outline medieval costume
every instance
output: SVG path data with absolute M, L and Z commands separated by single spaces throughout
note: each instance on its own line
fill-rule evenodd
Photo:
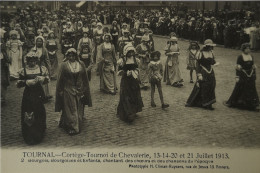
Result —
M 67 51 L 66 55 L 66 59 L 64 61 L 61 65 L 57 81 L 56 92 L 55 111 L 58 112 L 62 111 L 62 113 L 59 126 L 67 131 L 69 135 L 74 135 L 80 133 L 81 129 L 82 122 L 84 114 L 84 109 L 85 105 L 92 106 L 89 83 L 84 63 L 78 60 L 76 51 L 73 47 Z

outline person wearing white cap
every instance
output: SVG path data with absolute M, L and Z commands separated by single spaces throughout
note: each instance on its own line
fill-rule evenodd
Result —
M 149 76 L 148 65 L 150 61 L 151 47 L 149 45 L 150 41 L 149 36 L 143 36 L 141 40 L 141 44 L 137 45 L 136 50 L 138 54 L 138 56 L 140 60 L 139 68 L 140 72 L 140 85 L 141 89 L 145 89 L 145 90 L 149 88 Z
M 10 60 L 10 68 L 9 66 L 10 72 L 10 79 L 18 79 L 18 77 L 19 77 L 17 72 L 22 68 L 22 57 L 23 51 L 22 47 L 23 43 L 18 39 L 18 35 L 19 35 L 18 31 L 14 30 L 11 30 L 9 34 L 11 39 L 7 41 L 6 46 L 7 49 L 6 49 L 8 57 Z
M 132 44 L 127 44 L 124 48 L 123 52 L 124 56 L 124 57 L 119 59 L 118 62 L 118 74 L 122 76 L 120 86 L 120 96 L 119 103 L 117 109 L 117 117 L 124 121 L 128 123 L 130 123 L 134 121 L 136 117 L 136 113 L 140 112 L 142 111 L 143 103 L 140 89 L 138 76 L 139 76 L 138 64 L 138 60 L 136 57 L 136 51 Z
M 117 46 L 118 44 L 119 53 L 119 57 L 123 56 L 123 50 L 126 44 L 127 45 L 129 42 L 130 44 L 133 40 L 134 39 L 130 36 L 130 32 L 127 30 L 122 31 L 123 33 L 122 38 L 121 36 L 118 40 Z
M 213 42 L 212 40 L 208 39 L 204 41 L 204 44 L 202 50 L 201 48 L 200 55 L 197 61 L 198 63 L 196 73 L 197 71 L 197 81 L 195 84 L 190 96 L 189 97 L 187 101 L 186 106 L 190 107 L 194 107 L 195 106 L 204 108 L 210 110 L 215 110 L 212 106 L 212 104 L 216 102 L 215 91 L 216 83 L 215 74 L 212 66 L 214 65 L 215 66 L 219 64 L 215 62 L 215 57 L 213 53 L 213 47 L 216 46 Z
M 180 53 L 179 52 L 179 48 L 177 42 L 178 39 L 177 38 L 175 34 L 170 34 L 172 35 L 165 48 L 165 55 L 167 56 L 166 65 L 165 63 L 164 80 L 162 81 L 166 82 L 166 85 L 170 85 L 176 87 L 182 87 L 183 85 L 183 81 L 179 67 L 179 61 L 178 57 Z
M 22 100 L 21 113 L 21 117 L 22 135 L 26 143 L 30 145 L 38 144 L 42 141 L 46 127 L 46 113 L 43 100 L 44 96 L 44 92 L 42 86 L 50 81 L 48 72 L 47 68 L 38 64 L 39 59 L 37 53 L 30 51 L 25 57 L 25 67 L 19 71 L 19 79 L 16 84 L 18 88 L 25 87 Z
M 56 88 L 55 113 L 62 111 L 60 120 L 59 127 L 63 128 L 69 135 L 75 135 L 80 133 L 84 114 L 84 109 L 85 105 L 92 106 L 92 102 L 90 92 L 89 82 L 85 66 L 83 62 L 79 60 L 78 55 L 77 57 L 77 52 L 74 48 L 70 48 L 66 53 L 66 57 L 61 64 L 57 81 Z
M 108 93 L 114 95 L 116 94 L 116 54 L 114 45 L 111 42 L 112 37 L 110 34 L 106 34 L 105 36 L 104 34 L 104 43 L 102 43 L 99 47 L 98 45 L 97 56 L 97 65 L 99 70 L 100 78 L 100 90 L 106 93 Z

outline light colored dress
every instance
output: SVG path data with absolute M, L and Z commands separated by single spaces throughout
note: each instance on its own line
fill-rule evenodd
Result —
M 115 70 L 116 58 L 115 48 L 113 44 L 109 43 L 104 43 L 99 46 L 98 45 L 97 58 L 98 58 L 97 61 L 99 65 L 100 69 L 100 89 L 105 92 L 107 92 L 113 94 L 116 92 L 116 74 Z
M 9 66 L 10 73 L 10 77 L 12 77 L 18 79 L 19 77 L 18 73 L 21 68 L 22 68 L 22 45 L 23 45 L 21 41 L 19 40 L 10 40 L 6 43 L 7 49 L 7 54 L 9 58 L 11 61 L 10 68 Z
M 175 45 L 167 45 L 165 49 L 166 53 L 171 53 L 170 55 L 168 54 L 165 66 L 164 77 L 164 83 L 165 81 L 167 85 L 173 85 L 179 82 L 179 83 L 183 81 L 179 67 L 179 58 L 178 60 L 179 52 L 179 48 L 177 44 L 173 44 Z

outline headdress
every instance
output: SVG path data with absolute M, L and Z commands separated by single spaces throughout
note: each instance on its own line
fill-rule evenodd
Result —
M 204 46 L 216 46 L 216 43 L 215 45 L 211 39 L 206 39 L 204 42 Z
M 126 56 L 128 52 L 132 50 L 132 51 L 136 52 L 136 50 L 132 44 L 130 43 L 126 45 L 125 46 L 123 50 L 123 54 Z

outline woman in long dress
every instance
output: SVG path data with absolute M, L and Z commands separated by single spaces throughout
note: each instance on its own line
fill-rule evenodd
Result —
M 127 44 L 124 49 L 124 53 L 125 57 L 124 58 L 120 58 L 118 62 L 119 67 L 118 68 L 119 72 L 117 72 L 121 75 L 122 75 L 120 87 L 120 98 L 119 103 L 117 109 L 117 116 L 122 120 L 126 122 L 133 122 L 136 117 L 136 113 L 141 112 L 144 105 L 143 104 L 141 94 L 138 77 L 139 73 L 138 66 L 138 61 L 135 57 L 136 51 L 135 53 L 135 49 L 131 44 Z
M 47 49 L 50 62 L 51 67 L 50 68 L 50 78 L 52 79 L 56 79 L 56 71 L 58 67 L 58 61 L 57 54 L 56 54 L 58 50 L 58 45 L 54 38 L 55 36 L 53 31 L 49 32 L 49 34 L 48 39 L 46 45 L 46 49 Z
M 204 46 L 201 51 L 198 60 L 197 71 L 196 69 L 198 79 L 194 86 L 194 87 L 187 101 L 186 106 L 191 107 L 197 106 L 198 107 L 202 107 L 209 110 L 215 110 L 212 106 L 212 104 L 216 102 L 215 92 L 216 82 L 215 75 L 212 65 L 217 65 L 215 59 L 215 57 L 213 53 L 213 46 L 215 46 L 215 44 L 213 44 L 212 40 L 208 39 L 204 41 Z
M 254 110 L 260 110 L 256 108 L 259 106 L 259 98 L 256 89 L 256 83 L 255 85 L 256 77 L 256 67 L 254 63 L 254 59 L 250 53 L 250 44 L 245 43 L 241 45 L 242 54 L 238 56 L 237 60 L 236 75 L 236 84 L 234 89 L 230 97 L 226 103 L 224 104 L 230 107 L 235 107 L 243 109 Z
M 179 61 L 178 57 L 180 53 L 179 54 L 179 49 L 176 36 L 171 36 L 165 49 L 165 53 L 167 57 L 166 64 L 165 63 L 164 80 L 162 81 L 166 82 L 166 85 L 171 85 L 175 87 L 182 87 L 183 85 L 183 81 L 179 67 Z
M 11 39 L 7 41 L 6 45 L 7 49 L 6 49 L 8 57 L 9 57 L 10 61 L 10 67 L 9 65 L 10 73 L 10 78 L 13 79 L 18 79 L 19 77 L 18 72 L 22 67 L 22 56 L 23 52 L 22 47 L 23 44 L 22 43 L 18 38 L 19 33 L 15 30 L 11 30 L 9 34 L 11 38 Z
M 150 84 L 149 83 L 149 72 L 148 65 L 150 62 L 151 47 L 149 46 L 150 40 L 148 36 L 143 36 L 141 40 L 141 44 L 137 45 L 136 50 L 137 53 L 140 60 L 139 69 L 140 71 L 139 75 L 141 84 L 140 82 L 140 85 L 141 89 L 145 89 L 145 90 L 149 88 Z
M 66 57 L 61 65 L 57 81 L 56 90 L 55 112 L 59 112 L 62 111 L 62 113 L 59 126 L 65 129 L 69 135 L 74 135 L 80 133 L 81 129 L 82 122 L 84 114 L 84 109 L 85 105 L 92 106 L 90 91 L 89 82 L 84 63 L 79 60 L 77 56 L 77 52 L 74 48 L 70 48 L 66 53 Z
M 100 67 L 100 89 L 106 93 L 112 94 L 116 94 L 116 72 L 115 68 L 116 64 L 116 54 L 114 45 L 110 42 L 112 38 L 110 34 L 106 34 L 104 37 L 105 41 L 99 46 L 97 52 L 98 64 Z
M 36 53 L 39 59 L 39 64 L 42 66 L 46 67 L 48 71 L 49 76 L 50 75 L 51 69 L 51 64 L 49 58 L 47 49 L 45 47 L 45 41 L 43 37 L 41 36 L 37 36 L 35 39 L 35 47 L 31 50 Z M 48 83 L 42 85 L 45 95 L 45 102 L 46 102 L 53 97 L 50 94 Z
M 17 83 L 17 87 L 22 88 L 20 87 L 25 87 L 23 95 L 21 110 L 21 118 L 22 134 L 24 139 L 26 143 L 30 145 L 39 143 L 42 141 L 46 127 L 46 113 L 43 101 L 44 97 L 44 92 L 41 84 L 49 83 L 49 79 L 48 70 L 44 66 L 40 66 L 37 62 L 39 57 L 33 52 L 29 52 L 26 57 L 26 61 L 25 66 L 19 73 L 19 79 Z

